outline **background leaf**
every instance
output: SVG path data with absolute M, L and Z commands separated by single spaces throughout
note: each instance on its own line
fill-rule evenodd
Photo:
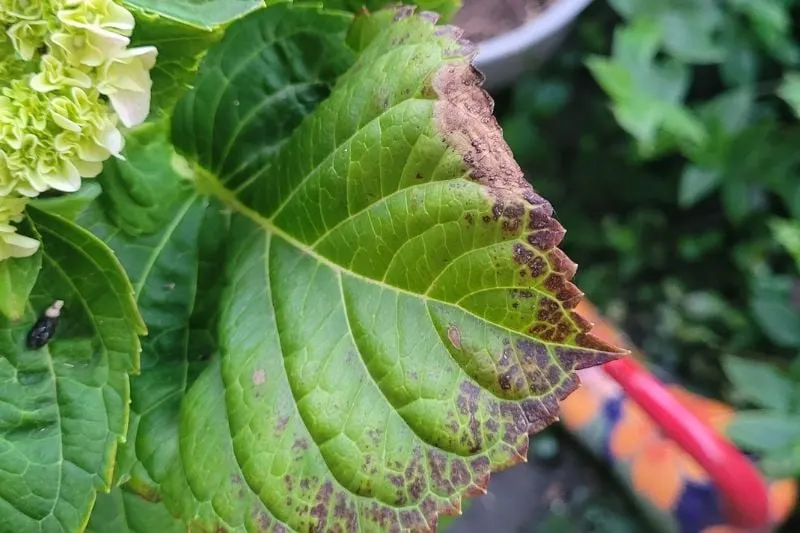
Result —
M 188 387 L 216 350 L 215 340 L 216 318 L 220 288 L 218 274 L 225 256 L 228 216 L 217 201 L 198 195 L 189 179 L 176 169 L 177 156 L 168 140 L 166 123 L 162 121 L 143 125 L 129 134 L 125 160 L 106 167 L 99 179 L 105 188 L 97 203 L 83 213 L 79 222 L 108 244 L 118 256 L 134 286 L 135 298 L 150 331 L 142 346 L 142 374 L 132 380 L 132 419 L 127 442 L 120 450 L 117 477 L 131 489 L 151 498 L 155 497 L 167 466 L 177 456 L 178 420 L 181 402 Z
M 263 172 L 265 163 L 288 138 L 293 128 L 327 96 L 335 79 L 353 63 L 353 53 L 342 43 L 351 19 L 350 15 L 335 13 L 324 14 L 316 8 L 307 7 L 292 9 L 283 3 L 254 14 L 235 26 L 221 43 L 213 48 L 204 62 L 194 90 L 184 97 L 176 108 L 172 126 L 172 140 L 179 150 L 218 176 L 234 189 Z M 295 55 L 289 59 L 283 56 L 291 49 Z M 278 24 L 278 16 L 289 19 L 283 24 Z
M 779 372 L 773 365 L 757 361 L 747 360 L 738 357 L 728 356 L 723 359 L 724 369 L 737 394 L 758 406 L 783 412 L 789 411 L 793 397 L 793 383 Z
M 103 171 L 98 180 L 102 185 L 103 192 L 99 199 L 106 216 L 115 227 L 130 235 L 151 234 L 161 230 L 178 204 L 182 203 L 194 188 L 191 180 L 182 173 L 181 161 L 169 141 L 169 120 L 163 119 L 153 122 L 148 122 L 126 133 L 125 160 L 111 159 L 105 163 Z
M 777 276 L 765 274 L 754 278 L 752 290 L 751 306 L 754 317 L 762 329 L 776 345 L 795 348 L 800 347 L 800 310 L 792 303 L 792 296 L 796 281 L 794 277 L 784 276 Z
M 275 90 L 272 83 L 253 83 L 244 64 L 253 49 L 266 72 L 283 73 L 320 69 L 311 48 L 311 28 L 332 28 L 330 16 L 308 7 L 276 5 L 240 20 L 206 58 L 194 89 L 177 105 L 172 137 L 207 185 L 238 213 L 233 220 L 223 308 L 219 367 L 210 366 L 188 393 L 181 424 L 181 461 L 173 466 L 163 494 L 188 518 L 198 517 L 200 527 L 244 527 L 308 529 L 432 529 L 438 513 L 457 510 L 462 495 L 483 492 L 490 472 L 523 459 L 529 434 L 554 421 L 558 402 L 578 384 L 573 370 L 612 359 L 617 352 L 587 334 L 588 324 L 571 311 L 581 294 L 569 281 L 576 267 L 556 248 L 563 234 L 550 206 L 525 183 L 491 115 L 491 105 L 468 61 L 470 50 L 456 40 L 453 28 L 439 28 L 406 8 L 381 12 L 354 26 L 348 39 L 364 50 L 327 98 L 274 153 L 271 132 L 261 127 L 257 138 L 229 126 L 242 116 L 257 124 L 276 113 L 262 104 Z M 288 66 L 255 36 L 275 41 L 280 30 L 306 61 Z M 211 474 L 204 457 L 224 467 Z M 202 440 L 215 427 L 231 430 Z M 231 165 L 247 154 L 254 163 Z
M 135 298 L 149 329 L 149 334 L 142 342 L 142 373 L 131 380 L 132 420 L 127 442 L 121 450 L 117 475 L 121 482 L 130 482 L 133 489 L 149 497 L 155 496 L 165 468 L 177 453 L 178 414 L 184 393 L 196 375 L 214 353 L 213 330 L 219 286 L 215 274 L 224 256 L 224 240 L 227 233 L 227 218 L 218 203 L 185 190 L 161 222 L 161 231 L 147 236 L 132 236 L 121 231 L 97 209 L 87 212 L 80 222 L 105 241 L 115 252 L 124 266 L 135 288 Z
M 123 0 L 124 5 L 136 16 L 136 27 L 131 41 L 134 46 L 152 45 L 158 48 L 157 62 L 151 73 L 153 82 L 151 108 L 151 116 L 170 110 L 179 97 L 189 88 L 202 58 L 209 47 L 220 39 L 227 24 L 264 5 L 264 0 L 172 0 L 167 2 L 159 0 Z
M 795 114 L 800 118 L 800 73 L 796 72 L 789 72 L 785 74 L 784 79 L 778 89 L 779 96 L 785 100 Z
M 661 0 L 638 1 L 634 0 L 611 0 L 610 3 L 619 14 L 634 22 L 645 20 L 654 25 L 663 37 L 663 48 L 672 56 L 682 61 L 700 63 L 712 63 L 722 61 L 725 57 L 725 48 L 720 45 L 725 22 L 722 9 L 714 0 L 679 1 Z
M 128 489 L 153 498 L 160 493 L 175 494 L 169 483 L 184 483 L 180 490 L 187 490 L 181 467 L 173 480 L 168 478 L 169 470 L 180 463 L 179 437 L 180 413 L 185 394 L 198 374 L 216 354 L 216 325 L 229 216 L 218 201 L 197 195 L 187 181 L 165 134 L 163 123 L 156 122 L 135 130 L 126 149 L 135 151 L 126 155 L 135 165 L 121 162 L 104 172 L 100 179 L 105 187 L 99 203 L 105 210 L 95 206 L 81 217 L 81 223 L 108 243 L 120 258 L 136 288 L 137 301 L 150 329 L 150 334 L 143 342 L 142 361 L 143 373 L 132 381 L 132 420 L 127 442 L 120 452 L 117 474 Z M 317 103 L 308 95 L 302 108 L 272 110 L 269 131 L 290 133 Z M 343 43 L 346 16 L 334 15 L 329 19 L 340 24 L 323 25 L 321 29 L 304 28 L 298 40 L 314 33 L 339 32 L 338 48 L 345 58 L 352 56 Z M 325 84 L 313 70 L 299 69 L 296 83 Z M 257 103 L 265 113 L 270 106 L 286 105 L 286 100 L 275 98 Z M 263 46 L 262 53 L 268 54 L 290 44 L 287 40 L 273 43 L 273 51 Z M 170 501 L 173 512 L 179 504 L 179 495 Z M 329 46 L 326 53 L 335 56 L 337 47 Z M 263 137 L 259 148 L 268 148 L 267 139 Z M 189 466 L 205 470 L 207 463 Z M 205 441 L 214 440 L 207 434 L 198 437 Z M 170 201 L 166 203 L 162 191 L 166 191 Z M 282 142 L 279 137 L 273 136 L 274 143 Z M 252 134 L 256 139 L 259 133 L 255 128 Z
M 124 0 L 124 4 L 128 7 L 151 13 L 163 19 L 178 21 L 186 25 L 209 29 L 221 26 L 245 15 L 250 12 L 264 6 L 264 0 L 173 0 L 169 2 L 164 2 L 160 0 Z
M 727 430 L 730 437 L 739 445 L 748 450 L 759 452 L 767 452 L 785 448 L 800 440 L 800 416 L 767 411 L 738 412 Z
M 796 263 L 798 273 L 800 273 L 800 219 L 795 220 L 787 219 L 774 219 L 770 226 L 775 239 L 784 247 Z
M 687 165 L 681 177 L 679 192 L 679 201 L 682 206 L 691 206 L 710 194 L 719 183 L 720 175 L 718 171 L 714 170 L 704 169 L 691 165 Z
M 12 533 L 33 530 L 78 531 L 88 518 L 96 490 L 109 490 L 116 449 L 127 430 L 129 394 L 128 374 L 139 370 L 139 335 L 146 331 L 132 299 L 132 290 L 122 269 L 110 250 L 90 234 L 64 219 L 33 209 L 30 214 L 43 241 L 42 268 L 23 318 L 19 321 L 0 320 L 0 395 L 0 517 L 0 531 Z M 27 333 L 42 312 L 58 298 L 65 302 L 55 337 L 42 349 L 30 350 L 26 344 Z
M 170 514 L 162 504 L 150 502 L 132 493 L 119 488 L 114 488 L 110 493 L 98 495 L 90 520 L 86 529 L 86 533 L 184 533 L 186 529 L 185 525 Z
M 30 205 L 36 208 L 69 220 L 76 220 L 83 210 L 95 200 L 100 195 L 101 189 L 100 184 L 94 180 L 89 181 L 84 180 L 81 185 L 80 189 L 76 192 L 63 195 L 50 197 L 39 197 L 32 199 Z
M 673 59 L 656 60 L 657 53 L 664 37 L 663 31 L 651 19 L 638 19 L 629 26 L 616 30 L 614 36 L 613 54 L 611 58 L 592 56 L 585 62 L 597 81 L 611 97 L 615 116 L 623 128 L 636 138 L 643 153 L 650 156 L 659 148 L 659 134 L 663 132 L 682 143 L 693 145 L 704 143 L 706 134 L 702 124 L 692 113 L 681 105 L 691 81 L 691 72 L 687 65 Z

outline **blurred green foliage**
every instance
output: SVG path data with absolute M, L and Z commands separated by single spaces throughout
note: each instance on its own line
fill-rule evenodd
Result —
M 576 281 L 589 298 L 623 326 L 657 366 L 701 393 L 722 398 L 745 410 L 733 425 L 731 435 L 741 447 L 766 454 L 762 465 L 771 474 L 800 475 L 800 120 L 800 48 L 796 34 L 799 0 L 612 0 L 594 3 L 580 20 L 566 44 L 544 69 L 522 79 L 511 91 L 496 98 L 505 136 L 536 189 L 551 201 L 568 232 L 562 247 L 580 266 Z

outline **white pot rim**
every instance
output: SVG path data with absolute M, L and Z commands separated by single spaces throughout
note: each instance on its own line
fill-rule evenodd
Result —
M 479 43 L 479 53 L 477 59 L 480 63 L 491 63 L 508 56 L 512 56 L 531 48 L 566 27 L 590 4 L 592 0 L 554 0 L 551 7 L 546 8 L 544 12 L 532 20 L 510 31 Z

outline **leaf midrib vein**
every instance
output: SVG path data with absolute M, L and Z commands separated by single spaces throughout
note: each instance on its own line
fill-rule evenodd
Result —
M 324 264 L 335 272 L 350 276 L 386 289 L 394 291 L 427 301 L 455 307 L 472 317 L 482 322 L 489 323 L 511 335 L 521 336 L 547 346 L 569 348 L 574 348 L 574 346 L 558 343 L 547 342 L 511 329 L 502 324 L 492 322 L 457 304 L 388 284 L 350 270 L 332 261 L 314 250 L 274 224 L 272 220 L 263 217 L 253 209 L 245 205 L 226 189 L 222 185 L 214 188 L 213 193 L 235 210 L 245 216 L 268 233 L 279 237 L 303 253 Z M 514 288 L 523 290 L 535 288 L 522 285 Z M 198 171 L 207 172 L 202 167 L 198 167 Z
M 158 259 L 186 214 L 198 197 L 197 193 L 190 196 L 184 203 L 172 219 L 166 230 L 157 244 L 152 250 L 135 286 L 134 291 L 137 303 L 143 289 Z

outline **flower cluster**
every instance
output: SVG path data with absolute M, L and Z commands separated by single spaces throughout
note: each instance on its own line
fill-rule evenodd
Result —
M 151 83 L 149 72 L 155 64 L 157 50 L 151 46 L 128 48 L 135 20 L 129 11 L 112 0 L 0 0 L 0 259 L 32 255 L 38 247 L 38 242 L 18 235 L 11 223 L 20 221 L 27 200 L 49 190 L 73 192 L 79 189 L 82 178 L 94 177 L 100 173 L 104 161 L 112 156 L 121 157 L 123 138 L 120 127 L 131 127 L 142 122 L 149 112 Z

